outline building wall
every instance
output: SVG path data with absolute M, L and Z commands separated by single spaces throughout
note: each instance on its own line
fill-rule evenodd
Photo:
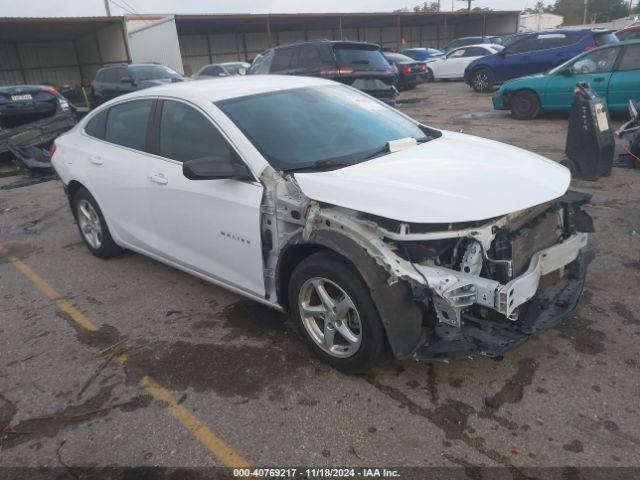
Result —
M 128 33 L 129 47 L 131 52 L 132 62 L 137 63 L 157 62 L 175 70 L 182 74 L 184 73 L 180 47 L 174 17 L 168 17 L 161 20 L 148 24 L 139 25 L 137 29 L 130 29 Z M 131 24 L 128 21 L 128 29 Z
M 105 63 L 126 62 L 128 58 L 127 50 L 121 24 L 114 24 L 74 41 L 7 43 L 0 43 L 0 85 L 29 84 L 78 85 L 82 79 L 93 80 L 100 65 Z M 42 29 L 48 28 L 47 23 L 42 23 Z
M 531 31 L 539 31 L 547 29 L 551 29 L 559 27 L 564 22 L 564 17 L 559 15 L 544 13 L 539 13 L 537 14 L 529 14 L 521 15 L 520 20 L 520 31 L 524 32 Z
M 445 26 L 426 25 L 422 26 L 401 26 L 400 34 L 396 27 L 378 27 L 344 28 L 342 39 L 356 41 L 366 41 L 378 44 L 384 49 L 397 49 L 399 39 L 404 40 L 400 48 L 419 47 L 442 47 L 452 39 L 463 36 L 482 35 L 483 31 L 488 35 L 500 35 L 518 32 L 518 14 L 496 17 L 489 15 L 464 23 Z M 179 35 L 178 38 L 185 74 L 196 73 L 202 66 L 212 63 L 240 60 L 244 61 L 252 59 L 270 47 L 267 31 L 241 34 Z M 339 28 L 320 30 L 272 31 L 271 39 L 273 46 L 318 39 L 340 40 Z

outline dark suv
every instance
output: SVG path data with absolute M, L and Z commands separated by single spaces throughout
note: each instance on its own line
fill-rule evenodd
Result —
M 397 81 L 397 69 L 389 64 L 383 55 L 379 46 L 371 43 L 322 40 L 276 47 L 268 50 L 256 57 L 248 73 L 253 74 L 275 74 L 312 76 L 330 79 L 349 85 L 388 103 L 394 103 L 397 96 L 395 85 Z
M 157 64 L 118 64 L 116 65 L 108 65 L 98 70 L 96 77 L 92 85 L 91 92 L 92 99 L 95 104 L 100 104 L 115 97 L 138 90 L 164 84 L 183 81 L 185 79 L 182 75 L 163 65 Z

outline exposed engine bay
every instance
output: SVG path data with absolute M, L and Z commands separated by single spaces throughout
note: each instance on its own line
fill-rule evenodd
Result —
M 521 343 L 538 330 L 555 325 L 574 307 L 581 293 L 584 275 L 584 257 L 581 253 L 587 243 L 587 233 L 593 231 L 592 219 L 579 207 L 590 200 L 588 195 L 570 191 L 558 199 L 504 216 L 483 221 L 451 224 L 414 224 L 392 220 L 310 200 L 299 190 L 294 177 L 283 178 L 277 172 L 266 170 L 262 179 L 266 187 L 262 210 L 263 249 L 267 298 L 287 305 L 280 280 L 288 249 L 308 245 L 321 245 L 338 251 L 353 262 L 368 283 L 386 329 L 393 352 L 398 358 L 439 359 L 480 355 L 499 357 L 503 351 Z M 366 278 L 368 270 L 377 280 Z M 368 261 L 376 266 L 365 266 Z

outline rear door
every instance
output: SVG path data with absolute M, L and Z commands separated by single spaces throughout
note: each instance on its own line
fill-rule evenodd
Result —
M 550 76 L 545 92 L 542 97 L 544 108 L 561 110 L 570 108 L 572 102 L 574 89 L 578 82 L 588 82 L 595 91 L 604 98 L 607 93 L 612 74 L 620 49 L 615 47 L 595 50 L 582 56 L 567 66 L 564 73 L 560 73 Z
M 616 69 L 613 73 L 609 82 L 608 89 L 608 102 L 611 109 L 622 111 L 626 111 L 630 99 L 640 102 L 640 44 L 627 45 L 622 52 L 622 56 Z
M 190 180 L 183 175 L 182 165 L 184 161 L 211 156 L 225 156 L 238 155 L 228 139 L 218 128 L 207 114 L 192 104 L 175 100 L 165 100 L 159 103 L 155 129 L 154 151 L 158 154 L 153 159 L 149 177 L 155 182 L 151 184 L 150 203 L 160 254 L 163 258 L 211 278 L 263 297 L 265 293 L 260 232 L 260 210 L 263 188 L 259 182 L 230 179 L 204 180 Z
M 149 185 L 148 174 L 152 159 L 147 152 L 149 122 L 155 103 L 155 99 L 142 99 L 123 102 L 113 106 L 102 114 L 104 125 L 93 131 L 94 125 L 90 120 L 85 129 L 86 143 L 81 149 L 84 153 L 85 158 L 81 159 L 89 182 L 89 189 L 99 203 L 112 232 L 129 246 L 148 251 L 154 251 L 155 237 L 148 204 L 148 193 Z
M 296 65 L 295 60 L 297 56 L 297 51 L 296 47 L 293 46 L 289 47 L 284 47 L 275 49 L 273 59 L 269 73 L 274 74 L 293 74 Z

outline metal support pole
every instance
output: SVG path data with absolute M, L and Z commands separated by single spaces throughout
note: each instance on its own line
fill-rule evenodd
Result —
M 397 15 L 397 22 L 396 26 L 397 30 L 397 50 L 399 51 L 401 48 L 401 38 L 402 40 L 401 24 L 400 15 Z
M 104 0 L 104 3 L 106 14 L 109 18 L 111 15 L 111 13 L 109 4 L 109 0 Z
M 342 16 L 340 16 L 338 17 L 339 21 L 339 34 L 340 40 L 344 40 L 343 31 L 343 27 Z
M 268 43 L 270 48 L 274 46 L 273 45 L 271 33 L 271 28 L 270 15 L 267 15 L 267 27 L 268 39 Z

